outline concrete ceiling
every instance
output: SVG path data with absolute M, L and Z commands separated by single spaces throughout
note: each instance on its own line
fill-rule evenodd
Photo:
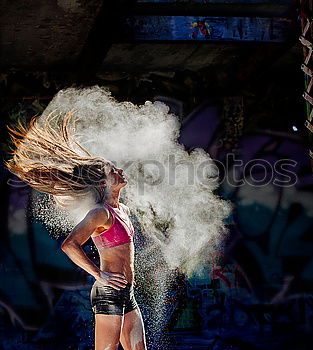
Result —
M 28 1 L 3 1 L 1 5 L 1 16 L 0 20 L 1 32 L 1 53 L 0 60 L 2 68 L 30 69 L 35 67 L 45 69 L 60 66 L 68 66 L 77 60 L 100 9 L 102 1 L 96 0 L 83 1 L 69 0 L 59 0 L 51 1 L 32 0 Z
M 190 2 L 183 1 L 162 3 L 150 1 L 137 1 L 63 0 L 47 1 L 33 0 L 23 3 L 8 0 L 2 2 L 1 19 L 1 51 L 0 60 L 2 70 L 7 69 L 77 70 L 95 73 L 108 70 L 134 71 L 139 70 L 168 70 L 183 69 L 198 70 L 205 67 L 225 66 L 229 67 L 239 59 L 254 52 L 263 45 L 271 48 L 276 56 L 276 50 L 283 53 L 296 42 L 295 1 L 278 1 L 274 4 L 265 0 L 253 1 L 237 0 L 222 1 Z M 184 15 L 186 19 L 199 18 L 209 14 L 216 16 L 228 16 L 226 26 L 231 19 L 232 12 L 235 16 L 254 16 L 258 18 L 268 17 L 274 27 L 283 20 L 288 21 L 288 31 L 277 45 L 259 40 L 247 43 L 230 40 L 204 40 L 199 33 L 196 41 L 184 41 L 172 39 L 167 41 L 135 40 L 136 33 L 134 28 L 134 38 L 124 41 L 121 22 L 124 18 L 139 15 L 152 26 L 152 17 L 162 16 L 167 21 L 172 21 L 173 15 Z M 250 28 L 242 28 L 243 32 Z M 156 28 L 157 32 L 163 28 Z
M 260 99 L 262 107 L 271 105 L 268 101 L 272 94 L 268 90 L 276 87 L 279 98 L 288 106 L 284 110 L 291 115 L 298 106 L 291 108 L 285 100 L 285 96 L 301 95 L 298 91 L 302 79 L 300 67 L 302 56 L 302 49 L 298 39 L 299 26 L 294 0 L 279 0 L 274 4 L 267 0 L 239 0 L 196 2 L 181 2 L 156 3 L 152 1 L 112 0 L 58 0 L 46 2 L 34 0 L 22 3 L 8 0 L 3 2 L 1 14 L 0 72 L 5 82 L 2 94 L 6 96 L 33 95 L 34 91 L 40 90 L 36 77 L 42 77 L 45 88 L 44 95 L 52 95 L 60 88 L 73 85 L 97 84 L 107 86 L 122 99 L 131 98 L 138 102 L 145 98 L 152 98 L 156 94 L 168 94 L 174 97 L 182 95 L 185 102 L 185 110 L 192 109 L 195 104 L 209 96 L 229 96 L 239 94 L 251 97 L 253 109 Z M 188 25 L 179 27 L 186 31 L 186 40 L 174 40 L 177 16 Z M 204 19 L 205 24 L 216 36 L 214 40 L 204 38 L 196 19 Z M 160 30 L 169 34 L 169 40 L 138 40 L 141 34 L 157 36 Z M 209 14 L 224 19 L 217 31 L 210 19 Z M 125 18 L 134 26 L 128 28 L 129 39 L 125 40 Z M 244 41 L 253 32 L 250 28 L 257 29 L 257 40 Z M 196 28 L 197 40 L 191 40 L 190 31 Z M 228 37 L 233 36 L 232 41 L 218 36 L 227 32 Z M 26 74 L 31 78 L 19 77 L 14 72 Z M 160 29 L 155 23 L 165 23 Z M 261 100 L 263 95 L 268 96 L 266 101 Z M 275 76 L 275 84 L 269 84 Z M 184 76 L 179 76 L 180 72 L 185 72 Z

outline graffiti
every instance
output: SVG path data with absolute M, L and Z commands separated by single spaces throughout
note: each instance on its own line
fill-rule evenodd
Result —
M 191 35 L 192 39 L 197 39 L 198 35 L 199 34 L 203 36 L 204 36 L 205 39 L 210 39 L 211 37 L 211 32 L 209 23 L 206 22 L 206 19 L 202 19 L 204 20 L 199 20 L 195 22 L 191 23 L 192 32 Z
M 233 136 L 231 123 L 242 119 L 241 99 L 234 99 L 235 107 L 222 109 L 205 103 L 184 120 L 180 140 L 189 150 L 200 146 L 207 150 L 213 158 L 226 165 L 227 155 L 231 149 L 242 162 L 241 168 L 230 162 L 224 168 L 225 173 L 235 175 L 237 179 L 248 178 L 258 179 L 264 177 L 265 168 L 250 168 L 245 172 L 245 165 L 254 159 L 263 159 L 271 165 L 282 159 L 290 159 L 297 162 L 293 168 L 298 180 L 290 187 L 278 186 L 272 178 L 264 187 L 253 186 L 253 181 L 245 182 L 243 186 L 229 186 L 225 181 L 220 187 L 220 195 L 233 201 L 236 208 L 228 224 L 230 232 L 223 252 L 218 252 L 220 261 L 212 265 L 199 260 L 198 274 L 187 279 L 181 271 L 174 271 L 164 301 L 165 313 L 162 331 L 168 333 L 171 341 L 177 348 L 214 349 L 242 349 L 271 348 L 284 345 L 284 349 L 298 348 L 294 343 L 303 344 L 307 341 L 306 335 L 312 331 L 313 309 L 313 296 L 308 292 L 313 284 L 312 228 L 313 224 L 313 206 L 311 198 L 312 178 L 309 158 L 305 147 L 298 138 L 286 133 L 277 133 L 259 130 L 243 133 L 242 124 Z M 31 222 L 27 215 L 30 200 L 32 193 L 28 187 L 10 187 L 4 200 L 9 213 L 6 228 L 1 238 L 0 276 L 3 282 L 0 286 L 0 324 L 2 345 L 4 349 L 38 349 L 72 348 L 91 349 L 93 342 L 93 318 L 89 301 L 89 291 L 93 281 L 70 261 L 59 249 L 61 239 L 53 239 L 41 222 Z M 162 266 L 156 266 L 138 279 L 137 300 L 140 304 L 144 317 L 153 317 L 153 291 L 148 280 L 157 280 L 162 273 Z M 96 255 L 91 244 L 84 247 L 89 259 L 95 259 Z M 6 184 L 9 174 L 1 169 L 1 182 Z M 220 110 L 229 111 L 227 122 L 221 115 Z M 288 328 L 297 333 L 290 341 Z M 277 173 L 276 180 L 283 179 L 283 174 Z M 49 345 L 53 338 L 54 345 Z
M 176 327 L 190 329 L 197 323 L 200 328 L 207 331 L 207 340 L 213 336 L 215 340 L 211 344 L 211 349 L 246 348 L 253 348 L 252 343 L 243 341 L 244 334 L 251 337 L 253 344 L 261 342 L 261 334 L 269 334 L 269 343 L 272 335 L 283 331 L 286 324 L 311 330 L 310 320 L 312 314 L 311 295 L 306 293 L 306 286 L 312 286 L 313 266 L 312 260 L 313 242 L 311 235 L 313 224 L 313 204 L 311 200 L 312 179 L 309 158 L 301 140 L 292 136 L 259 131 L 240 137 L 236 153 L 243 165 L 236 170 L 237 180 L 245 175 L 243 171 L 245 164 L 256 158 L 265 160 L 271 164 L 280 159 L 290 159 L 296 162 L 295 170 L 297 177 L 296 183 L 287 188 L 282 188 L 272 181 L 265 186 L 257 189 L 249 182 L 243 186 L 235 187 L 229 186 L 226 181 L 221 184 L 220 193 L 226 198 L 230 198 L 235 204 L 235 210 L 230 227 L 230 235 L 224 259 L 232 262 L 205 268 L 207 272 L 205 279 L 194 279 L 187 284 L 187 301 L 180 320 L 176 323 Z M 214 106 L 204 105 L 184 121 L 180 141 L 190 149 L 200 147 L 204 148 L 216 159 L 224 164 L 229 149 L 227 143 L 221 142 L 227 135 L 226 129 L 220 127 L 222 122 Z M 265 169 L 253 169 L 252 174 L 257 179 L 263 177 Z M 231 164 L 225 168 L 229 174 L 233 171 Z M 280 337 L 281 344 L 288 338 Z
M 120 35 L 122 40 L 196 40 L 239 41 L 280 42 L 287 41 L 287 34 L 292 24 L 292 20 L 284 18 L 277 19 L 273 18 L 237 17 L 205 17 L 203 18 L 191 16 L 154 16 L 121 16 L 120 21 Z

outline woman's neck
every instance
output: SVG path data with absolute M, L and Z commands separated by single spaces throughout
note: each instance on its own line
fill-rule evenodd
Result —
M 110 206 L 114 207 L 119 208 L 119 202 L 120 192 L 118 191 L 114 192 L 111 192 L 110 196 L 106 199 L 106 204 L 107 202 Z

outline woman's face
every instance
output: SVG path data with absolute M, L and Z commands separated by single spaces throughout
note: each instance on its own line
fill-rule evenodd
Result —
M 111 190 L 115 190 L 120 189 L 125 186 L 126 186 L 127 182 L 123 169 L 121 169 L 117 167 L 112 163 L 111 165 L 111 169 L 108 174 L 107 177 L 106 181 L 107 185 Z

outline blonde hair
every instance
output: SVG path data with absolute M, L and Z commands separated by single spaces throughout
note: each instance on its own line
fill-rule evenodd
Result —
M 97 197 L 96 202 L 103 201 L 106 193 L 105 182 L 107 175 L 111 169 L 112 163 L 100 157 L 92 157 L 90 153 L 78 143 L 75 131 L 75 124 L 77 119 L 73 110 L 64 115 L 52 113 L 39 121 L 39 116 L 34 116 L 31 120 L 28 129 L 20 120 L 15 128 L 7 126 L 13 145 L 12 159 L 5 161 L 6 167 L 23 181 L 38 191 L 55 196 L 54 197 L 58 204 L 58 196 L 71 196 L 75 197 L 86 194 L 91 191 L 95 191 Z

